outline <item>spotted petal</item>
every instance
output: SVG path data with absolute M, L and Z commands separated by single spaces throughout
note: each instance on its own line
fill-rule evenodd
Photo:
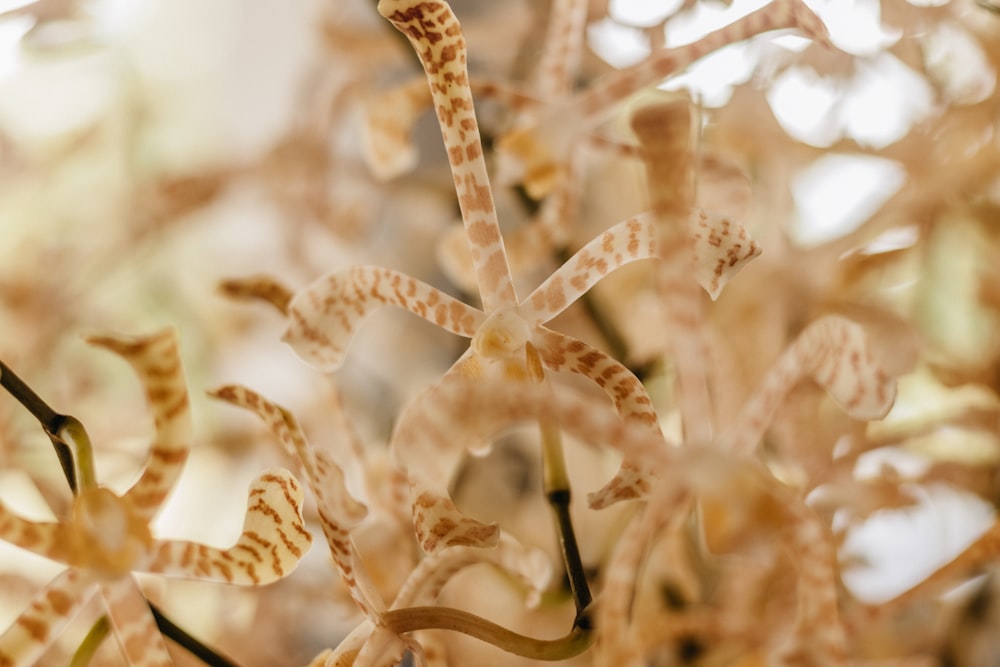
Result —
M 549 25 L 540 56 L 534 86 L 539 95 L 549 98 L 564 96 L 570 92 L 577 69 L 583 53 L 586 21 L 589 6 L 587 0 L 556 0 L 551 3 Z
M 175 485 L 189 453 L 192 427 L 187 389 L 182 369 L 176 331 L 171 328 L 146 337 L 132 338 L 109 336 L 92 336 L 87 341 L 115 352 L 130 362 L 142 382 L 150 408 L 153 413 L 156 432 L 143 472 L 137 482 L 124 495 L 141 517 L 149 519 L 153 517 Z
M 397 87 L 379 96 L 368 105 L 362 130 L 363 155 L 374 176 L 379 180 L 387 181 L 411 170 L 417 162 L 417 151 L 409 136 L 416 120 L 431 104 L 431 95 L 425 79 L 421 77 Z
M 582 296 L 607 274 L 629 263 L 656 256 L 657 246 L 656 227 L 648 217 L 635 217 L 617 224 L 586 244 L 527 297 L 521 305 L 521 315 L 530 322 L 544 323 L 549 321 Z
M 410 477 L 418 540 L 429 553 L 451 545 L 491 546 L 497 542 L 497 526 L 481 523 L 459 512 L 448 496 L 448 482 L 457 462 L 469 447 L 492 438 L 502 430 L 521 421 L 543 419 L 584 440 L 617 448 L 628 457 L 643 461 L 663 461 L 671 455 L 663 440 L 644 425 L 623 422 L 606 404 L 596 403 L 564 388 L 552 394 L 535 385 L 494 381 L 483 379 L 477 382 L 449 382 L 439 384 L 420 401 L 415 401 L 400 420 L 393 442 L 396 455 Z
M 732 427 L 723 437 L 723 445 L 731 451 L 746 453 L 756 447 L 788 392 L 804 377 L 811 377 L 822 386 L 839 406 L 853 418 L 863 420 L 876 420 L 885 416 L 895 400 L 896 384 L 881 368 L 870 351 L 864 331 L 858 324 L 839 316 L 826 316 L 809 325 L 766 375 Z
M 290 454 L 297 457 L 316 501 L 322 528 L 335 563 L 352 597 L 368 618 L 374 618 L 385 607 L 374 586 L 358 563 L 349 532 L 367 515 L 367 508 L 352 497 L 346 486 L 343 472 L 324 450 L 310 447 L 297 421 L 288 411 L 247 388 L 238 386 L 225 386 L 214 392 L 214 396 L 250 410 L 259 416 Z
M 132 667 L 172 667 L 173 663 L 149 606 L 132 577 L 125 577 L 101 588 L 112 630 L 125 657 L 128 664 Z
M 556 181 L 555 177 L 573 145 L 581 135 L 590 131 L 618 104 L 634 93 L 681 71 L 697 60 L 726 46 L 772 30 L 795 28 L 814 40 L 828 43 L 827 33 L 821 21 L 801 0 L 776 0 L 768 5 L 687 45 L 657 51 L 636 65 L 616 71 L 602 78 L 592 87 L 547 110 L 536 124 L 514 131 L 499 142 L 499 166 L 505 183 L 522 182 L 533 197 L 539 198 L 545 195 Z
M 335 371 L 342 363 L 350 340 L 362 321 L 377 308 L 384 306 L 396 306 L 407 310 L 455 334 L 470 338 L 485 318 L 481 312 L 427 284 L 393 270 L 374 266 L 360 266 L 326 275 L 304 289 L 294 297 L 289 308 L 290 324 L 283 338 L 304 359 L 323 371 Z
M 7 667 L 27 667 L 34 664 L 60 633 L 62 629 L 79 611 L 96 591 L 96 586 L 74 569 L 69 569 L 57 576 L 39 593 L 28 607 L 0 637 L 0 665 Z
M 66 531 L 60 524 L 52 522 L 37 522 L 20 517 L 0 500 L 0 540 L 4 541 L 31 552 L 53 560 L 64 561 L 67 557 L 65 548 L 66 538 Z
M 447 3 L 431 0 L 380 0 L 378 11 L 409 39 L 425 69 L 457 190 L 459 204 L 476 271 L 477 280 L 484 309 L 489 312 L 504 306 L 515 306 L 517 301 L 500 231 L 475 113 L 466 63 L 466 46 L 459 22 Z
M 291 473 L 282 469 L 274 469 L 259 476 L 250 487 L 243 531 L 235 545 L 225 550 L 184 541 L 159 541 L 148 571 L 181 577 L 246 585 L 265 585 L 284 577 L 294 569 L 309 547 L 312 538 L 303 525 L 302 512 L 303 491 Z
M 468 381 L 457 375 L 451 375 L 412 401 L 400 416 L 392 440 L 393 454 L 408 474 L 414 524 L 418 542 L 428 554 L 449 546 L 495 546 L 499 535 L 497 524 L 483 524 L 461 513 L 449 498 L 448 485 L 455 470 L 468 448 L 477 446 L 479 441 L 458 441 L 445 435 L 449 426 L 449 417 L 438 409 L 440 398 L 465 388 L 470 389 L 480 383 Z
M 527 548 L 508 534 L 501 534 L 497 549 L 484 549 L 456 546 L 433 553 L 421 560 L 402 585 L 392 605 L 393 609 L 433 604 L 444 586 L 458 572 L 475 564 L 490 563 L 503 571 L 518 578 L 529 590 L 527 604 L 534 607 L 540 600 L 541 595 L 551 580 L 552 568 L 548 557 L 540 550 Z
M 693 243 L 696 277 L 699 283 L 714 301 L 718 298 L 726 284 L 750 261 L 761 254 L 761 249 L 744 227 L 723 216 L 702 210 L 694 210 L 689 223 L 689 233 Z

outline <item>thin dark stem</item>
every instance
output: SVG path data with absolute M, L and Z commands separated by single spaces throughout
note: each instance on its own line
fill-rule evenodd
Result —
M 569 510 L 571 495 L 569 489 L 550 491 L 547 495 L 548 501 L 555 515 L 557 523 L 561 550 L 567 575 L 576 606 L 577 615 L 574 624 L 589 623 L 589 619 L 586 612 L 592 601 L 592 597 L 587 580 Z
M 542 421 L 541 426 L 543 461 L 544 488 L 547 500 L 555 516 L 561 552 L 567 576 L 576 607 L 576 617 L 575 626 L 589 622 L 587 610 L 592 601 L 592 597 L 587 580 L 570 514 L 571 491 L 562 450 L 562 443 L 559 430 L 551 424 Z
M 537 660 L 555 661 L 568 659 L 585 651 L 593 642 L 593 633 L 588 622 L 585 626 L 575 624 L 569 633 L 563 637 L 552 640 L 543 640 L 522 635 L 474 614 L 453 608 L 426 606 L 386 611 L 382 619 L 388 629 L 397 634 L 424 629 L 442 629 L 460 632 L 493 645 L 510 653 Z
M 190 635 L 174 623 L 155 605 L 147 601 L 160 632 L 210 667 L 239 667 L 236 663 L 219 654 Z
M 56 433 L 65 419 L 65 415 L 58 414 L 46 403 L 4 363 L 0 361 L 0 385 L 21 403 L 34 417 L 40 421 L 44 429 L 50 433 Z
M 65 476 L 72 492 L 77 493 L 78 488 L 76 476 L 76 467 L 72 448 L 60 437 L 59 432 L 71 418 L 67 416 L 56 412 L 5 364 L 0 361 L 0 385 L 5 389 L 27 409 L 41 424 L 43 430 L 51 441 Z

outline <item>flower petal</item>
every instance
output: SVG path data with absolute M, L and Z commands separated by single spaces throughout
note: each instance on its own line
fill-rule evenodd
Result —
M 120 355 L 130 362 L 141 380 L 155 421 L 156 433 L 142 475 L 124 496 L 133 506 L 136 512 L 144 518 L 152 518 L 175 485 L 189 454 L 192 432 L 188 394 L 181 364 L 176 329 L 170 328 L 153 335 L 139 338 L 129 338 L 110 336 L 94 336 L 87 339 L 91 344 L 106 348 Z
M 727 45 L 745 40 L 758 34 L 777 29 L 796 28 L 817 41 L 829 43 L 824 25 L 801 0 L 777 0 L 768 5 L 689 44 L 674 48 L 656 51 L 640 63 L 608 74 L 588 89 L 546 110 L 537 123 L 506 135 L 498 144 L 499 160 L 508 176 L 505 182 L 520 178 L 531 195 L 536 198 L 544 196 L 555 182 L 554 175 L 565 162 L 571 148 L 581 135 L 588 132 L 622 101 L 634 93 L 681 71 L 696 60 Z
M 583 52 L 586 33 L 585 29 L 589 5 L 588 0 L 555 0 L 551 5 L 548 29 L 539 58 L 533 86 L 540 96 L 549 98 L 565 96 L 570 92 Z
M 322 528 L 337 568 L 352 597 L 367 617 L 374 618 L 385 607 L 375 588 L 355 557 L 355 550 L 349 533 L 367 514 L 367 508 L 352 497 L 346 486 L 343 472 L 326 451 L 310 447 L 297 421 L 288 411 L 247 388 L 238 386 L 225 386 L 211 394 L 252 411 L 261 418 L 290 454 L 297 457 L 316 501 Z
M 515 306 L 517 301 L 501 235 L 485 162 L 466 66 L 466 44 L 458 21 L 448 4 L 442 1 L 408 0 L 380 0 L 378 11 L 409 39 L 423 65 L 426 72 L 456 187 L 461 211 L 476 270 L 477 279 L 484 310 L 489 312 L 503 306 Z
M 370 266 L 361 266 L 326 275 L 296 294 L 289 307 L 290 325 L 283 338 L 302 358 L 323 371 L 335 371 L 341 364 L 351 338 L 363 320 L 377 308 L 384 306 L 396 306 L 407 310 L 457 335 L 471 337 L 485 318 L 481 312 L 427 284 L 393 270 Z
M 231 299 L 245 301 L 262 301 L 270 304 L 282 314 L 287 315 L 289 304 L 294 293 L 288 287 L 272 276 L 262 274 L 241 278 L 223 280 L 219 285 L 220 292 L 225 296 Z
M 383 627 L 376 627 L 373 631 L 358 654 L 354 662 L 354 667 L 395 667 L 401 664 L 406 651 L 414 644 L 413 640 L 395 634 Z
M 282 469 L 274 469 L 259 476 L 251 486 L 248 496 L 248 505 L 242 533 L 234 546 L 225 550 L 184 541 L 161 541 L 156 544 L 153 558 L 147 571 L 181 577 L 245 585 L 264 585 L 274 582 L 290 573 L 305 554 L 311 542 L 311 536 L 305 528 L 302 519 L 303 491 L 291 473 Z
M 461 358 L 442 380 L 412 401 L 399 417 L 391 442 L 393 455 L 406 472 L 409 480 L 411 504 L 417 540 L 428 554 L 448 546 L 495 546 L 500 532 L 495 524 L 483 524 L 459 512 L 449 497 L 448 485 L 460 461 L 469 448 L 479 448 L 482 440 L 459 441 L 446 436 L 441 429 L 449 429 L 448 417 L 437 408 L 442 398 L 480 384 L 462 376 L 463 361 Z M 462 359 L 472 358 L 467 353 Z
M 37 595 L 28 607 L 0 637 L 0 665 L 7 667 L 27 667 L 35 663 L 64 627 L 86 603 L 97 589 L 94 584 L 74 569 L 69 569 L 57 576 Z
M 366 107 L 365 119 L 362 130 L 363 156 L 376 179 L 387 181 L 411 170 L 417 163 L 417 150 L 410 138 L 410 134 L 418 117 L 432 105 L 431 95 L 425 79 L 421 77 L 407 82 L 376 97 Z
M 667 447 L 659 429 L 657 417 L 650 398 L 642 384 L 635 375 L 619 362 L 600 350 L 581 341 L 543 327 L 537 327 L 534 342 L 546 368 L 556 371 L 567 371 L 582 374 L 600 386 L 611 399 L 623 420 L 644 426 Z M 588 503 L 592 509 L 600 509 L 623 500 L 645 497 L 654 478 L 652 470 L 647 465 L 631 456 L 625 455 L 618 473 L 601 489 L 588 495 Z
M 66 541 L 66 531 L 60 524 L 53 522 L 38 522 L 22 518 L 0 501 L 0 540 L 4 541 L 31 552 L 53 560 L 64 561 L 68 558 L 65 547 Z
M 639 216 L 620 222 L 589 242 L 560 267 L 525 299 L 521 306 L 522 316 L 531 323 L 543 323 L 549 321 L 578 299 L 610 272 L 632 262 L 655 257 L 657 252 L 657 234 L 654 222 L 648 216 Z
M 124 655 L 128 664 L 133 667 L 172 667 L 173 663 L 149 606 L 132 577 L 128 576 L 112 583 L 101 587 L 112 630 Z
M 434 604 L 444 585 L 458 572 L 470 566 L 482 563 L 490 563 L 507 573 L 519 578 L 529 591 L 527 605 L 531 607 L 537 605 L 543 592 L 550 582 L 552 573 L 552 566 L 547 556 L 540 550 L 526 547 L 508 534 L 501 534 L 497 548 L 488 550 L 459 546 L 447 548 L 431 554 L 421 560 L 402 585 L 392 605 L 393 609 Z
M 877 420 L 885 416 L 896 398 L 896 383 L 882 369 L 872 355 L 863 329 L 857 324 L 841 316 L 826 316 L 809 325 L 765 376 L 757 390 L 745 405 L 740 416 L 722 439 L 723 446 L 730 451 L 747 453 L 756 447 L 788 392 L 805 376 L 813 377 L 848 415 L 858 420 Z
M 717 299 L 725 285 L 750 261 L 761 254 L 761 249 L 744 227 L 722 216 L 702 210 L 696 210 L 692 212 L 689 224 L 689 233 L 693 241 L 696 277 L 699 283 L 711 297 L 713 301 Z

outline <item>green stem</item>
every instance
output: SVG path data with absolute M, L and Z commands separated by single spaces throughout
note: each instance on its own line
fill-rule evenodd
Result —
M 56 438 L 65 444 L 73 454 L 75 459 L 75 468 L 76 480 L 81 488 L 95 488 L 97 484 L 92 446 L 88 435 L 82 423 L 72 416 L 65 416 L 63 423 L 55 434 Z
M 383 623 L 392 633 L 399 634 L 424 629 L 441 629 L 459 632 L 491 644 L 510 653 L 537 660 L 555 661 L 568 659 L 585 651 L 593 642 L 593 633 L 588 624 L 576 624 L 566 636 L 552 640 L 543 640 L 522 635 L 469 612 L 445 607 L 413 607 L 387 611 L 383 616 Z
M 92 627 L 72 657 L 68 667 L 88 667 L 94 655 L 110 631 L 110 623 L 107 616 L 101 616 Z

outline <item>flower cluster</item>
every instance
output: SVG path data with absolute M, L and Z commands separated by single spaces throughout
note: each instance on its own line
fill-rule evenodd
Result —
M 0 584 L 32 590 L 0 632 L 0 664 L 308 664 L 310 667 L 532 665 L 963 666 L 994 664 L 1000 645 L 988 628 L 997 615 L 999 24 L 989 3 L 881 1 L 880 43 L 861 48 L 830 31 L 832 10 L 802 0 L 774 0 L 684 42 L 673 34 L 686 23 L 724 10 L 704 0 L 632 26 L 620 6 L 604 10 L 585 0 L 551 0 L 542 29 L 525 3 L 468 3 L 454 9 L 445 0 L 382 0 L 317 15 L 320 54 L 311 65 L 291 126 L 255 156 L 219 165 L 193 159 L 186 174 L 167 171 L 115 186 L 128 193 L 109 210 L 136 223 L 119 229 L 91 258 L 67 243 L 6 265 L 32 265 L 38 276 L 0 281 L 0 303 L 24 320 L 40 320 L 34 337 L 11 327 L 11 364 L 74 403 L 98 437 L 56 412 L 3 363 L 0 382 L 42 425 L 73 493 L 71 499 L 26 455 L 39 447 L 0 406 L 0 474 L 23 467 L 57 519 L 35 521 L 0 499 L 0 541 L 56 564 L 60 572 L 41 588 L 14 575 Z M 127 404 L 111 369 L 66 359 L 61 328 L 141 322 L 111 304 L 146 312 L 180 309 L 195 364 L 188 392 L 176 327 L 136 338 L 107 333 L 86 339 L 124 359 L 137 374 L 156 429 L 137 480 L 101 483 L 117 451 L 131 452 L 135 411 L 95 409 L 107 395 Z M 158 519 L 197 451 L 252 467 L 243 527 L 231 547 L 165 537 Z M 984 516 L 963 542 L 895 587 L 873 595 L 855 576 L 876 566 L 877 549 L 860 538 L 949 494 Z M 99 73 L 115 58 L 99 9 L 42 1 L 0 19 L 31 19 L 21 39 L 29 50 L 72 61 L 91 39 Z M 46 160 L 78 161 L 88 142 L 120 148 L 108 123 L 54 141 L 21 141 L 0 100 L 0 174 L 25 174 L 25 191 L 45 182 Z M 813 171 L 832 179 L 839 158 L 884 188 L 852 208 L 835 234 L 807 221 L 823 188 L 803 185 Z M 925 106 L 894 112 L 908 130 L 865 134 L 857 99 L 880 75 L 904 67 Z M 738 53 L 757 62 L 724 102 L 672 85 L 697 65 Z M 212 584 L 232 618 L 200 628 L 193 605 L 161 604 L 163 578 Z M 795 124 L 781 111 L 780 98 L 804 79 L 841 95 L 823 113 L 825 123 Z M 598 61 L 599 29 L 645 35 L 647 52 L 617 69 Z M 105 105 L 152 109 L 143 90 L 101 88 Z M 170 153 L 152 121 L 129 164 L 156 150 Z M 118 254 L 131 258 L 99 280 L 65 279 L 49 266 L 103 275 Z M 257 224 L 212 225 L 212 210 L 231 207 Z M 284 330 L 233 300 L 267 302 Z M 435 158 L 423 125 L 437 123 L 445 151 Z M 85 210 L 63 204 L 50 216 L 76 220 Z M 254 414 L 264 427 L 220 407 L 220 400 Z M 951 596 L 941 594 L 985 572 L 986 578 Z M 219 285 L 210 302 L 191 282 Z

